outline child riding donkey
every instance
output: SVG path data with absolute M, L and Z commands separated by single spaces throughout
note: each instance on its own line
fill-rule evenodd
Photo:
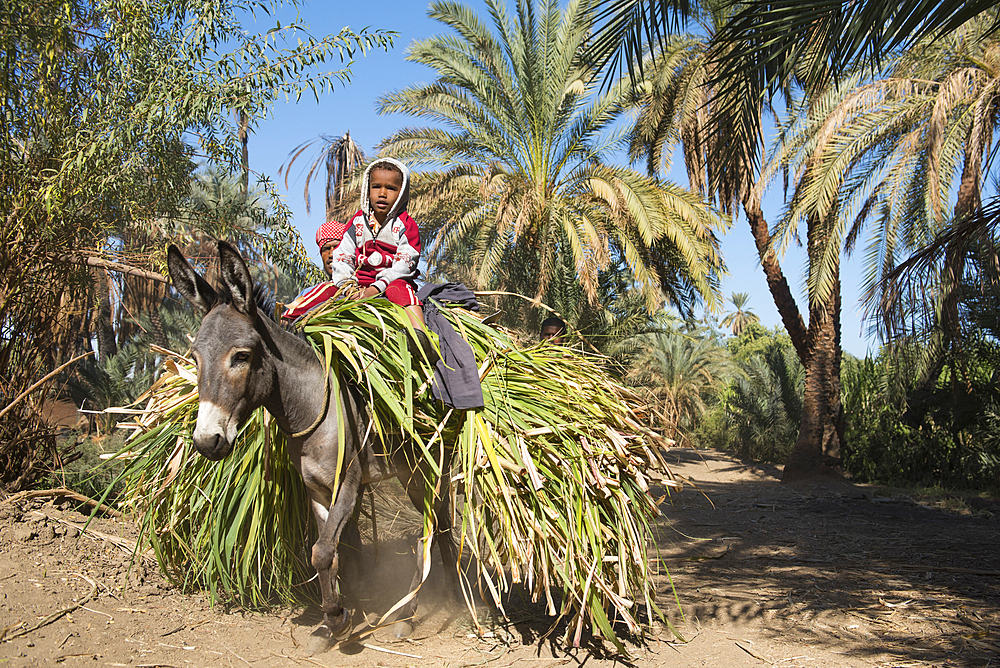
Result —
M 375 160 L 366 170 L 362 184 L 361 208 L 348 223 L 328 222 L 321 225 L 316 238 L 329 280 L 305 291 L 289 305 L 282 318 L 295 321 L 313 308 L 334 297 L 345 284 L 353 278 L 362 289 L 361 298 L 381 296 L 405 308 L 420 348 L 435 367 L 435 381 L 431 387 L 435 397 L 456 408 L 465 409 L 482 407 L 483 401 L 475 356 L 471 348 L 438 313 L 434 302 L 429 305 L 429 323 L 425 323 L 423 307 L 414 280 L 419 274 L 417 264 L 421 250 L 420 234 L 416 223 L 406 210 L 409 199 L 410 173 L 405 164 L 390 158 Z M 460 303 L 471 310 L 478 310 L 474 295 L 463 286 L 457 292 L 446 285 L 426 285 L 421 292 L 440 301 Z M 427 336 L 428 326 L 440 340 L 440 352 Z
M 410 172 L 404 164 L 391 158 L 383 158 L 374 162 L 366 169 L 362 184 L 361 208 L 343 230 L 342 224 L 331 221 L 320 228 L 317 239 L 330 281 L 310 289 L 296 299 L 282 317 L 295 320 L 312 307 L 333 296 L 347 282 L 354 278 L 362 289 L 361 298 L 383 296 L 390 301 L 404 307 L 415 329 L 422 334 L 424 329 L 423 312 L 414 281 L 419 274 L 417 264 L 422 249 L 418 226 L 406 210 L 409 199 Z

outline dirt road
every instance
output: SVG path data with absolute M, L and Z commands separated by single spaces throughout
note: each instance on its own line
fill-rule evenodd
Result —
M 664 504 L 660 526 L 658 564 L 669 568 L 684 614 L 672 602 L 670 579 L 659 578 L 660 602 L 687 642 L 681 643 L 663 628 L 628 661 L 596 644 L 569 652 L 551 639 L 540 639 L 552 622 L 534 606 L 512 599 L 507 625 L 481 620 L 490 630 L 485 638 L 476 637 L 467 612 L 441 603 L 441 582 L 433 578 L 421 600 L 421 622 L 411 640 L 397 643 L 384 631 L 356 644 L 307 658 L 301 648 L 319 617 L 317 608 L 248 614 L 209 608 L 205 596 L 182 594 L 167 584 L 148 560 L 128 571 L 128 551 L 134 528 L 127 522 L 101 519 L 90 526 L 97 534 L 78 535 L 83 516 L 47 501 L 0 502 L 0 627 L 6 639 L 0 646 L 0 667 L 15 666 L 478 666 L 632 665 L 636 666 L 803 667 L 844 666 L 1000 666 L 1000 502 L 979 500 L 974 509 L 942 509 L 869 488 L 846 485 L 784 487 L 777 482 L 778 469 L 743 464 L 719 453 L 676 450 L 671 453 L 675 471 L 696 483 Z M 376 582 L 395 583 L 359 604 L 373 615 L 392 602 L 411 572 L 405 539 L 383 547 Z

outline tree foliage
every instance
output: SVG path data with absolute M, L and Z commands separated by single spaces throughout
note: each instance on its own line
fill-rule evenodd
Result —
M 805 370 L 785 338 L 783 346 L 781 337 L 765 338 L 763 346 L 753 346 L 758 349 L 740 362 L 741 373 L 737 375 L 723 397 L 723 409 L 733 427 L 734 441 L 731 448 L 741 456 L 761 461 L 784 462 L 789 455 L 798 437 L 803 408 Z
M 713 306 L 717 301 L 716 275 L 721 266 L 714 233 L 721 221 L 694 193 L 605 162 L 620 138 L 611 127 L 622 111 L 630 87 L 624 81 L 599 94 L 597 74 L 579 58 L 590 31 L 585 2 L 570 2 L 562 12 L 553 0 L 537 3 L 518 0 L 514 17 L 499 2 L 487 1 L 492 28 L 465 5 L 440 2 L 431 5 L 430 15 L 457 33 L 416 42 L 409 49 L 408 59 L 434 68 L 440 76 L 431 84 L 412 86 L 381 98 L 379 111 L 408 114 L 440 123 L 444 128 L 406 128 L 383 141 L 384 153 L 437 169 L 436 193 L 478 185 L 478 195 L 459 215 L 445 222 L 427 245 L 433 263 L 454 244 L 463 244 L 477 268 L 476 286 L 520 292 L 540 300 L 548 298 L 564 267 L 570 268 L 590 304 L 599 303 L 601 272 L 615 266 L 627 272 L 652 313 L 667 300 L 683 308 L 700 299 Z
M 746 307 L 749 297 L 749 293 L 732 293 L 731 300 L 734 310 L 727 313 L 721 322 L 721 326 L 730 328 L 734 336 L 739 336 L 750 324 L 759 323 L 759 316 Z
M 647 412 L 653 422 L 651 426 L 658 429 L 666 436 L 686 445 L 690 443 L 690 435 L 706 412 L 712 399 L 728 381 L 733 371 L 727 351 L 709 336 L 699 333 L 676 331 L 662 331 L 638 336 L 638 349 L 633 358 L 627 377 L 631 384 L 645 389 L 648 394 Z
M 311 212 L 310 184 L 318 177 L 321 167 L 325 173 L 324 196 L 326 221 L 339 219 L 346 220 L 355 213 L 356 199 L 350 197 L 351 191 L 350 177 L 365 165 L 367 158 L 362 148 L 351 138 L 349 130 L 339 137 L 323 135 L 300 144 L 290 153 L 287 162 L 278 170 L 285 173 L 284 184 L 287 189 L 289 176 L 294 164 L 310 149 L 315 149 L 306 172 L 303 194 L 307 215 Z
M 140 4 L 115 0 L 11 0 L 0 7 L 0 84 L 4 101 L 0 121 L 0 210 L 5 215 L 0 232 L 0 367 L 12 371 L 0 380 L 5 413 L 0 418 L 0 440 L 6 453 L 0 486 L 23 486 L 38 468 L 36 453 L 51 447 L 26 434 L 44 434 L 34 407 L 46 384 L 16 405 L 10 403 L 55 367 L 88 347 L 93 333 L 107 356 L 114 355 L 115 311 L 132 291 L 143 293 L 147 305 L 163 298 L 163 287 L 140 286 L 158 273 L 166 238 L 194 241 L 240 230 L 243 243 L 299 275 L 307 271 L 308 259 L 283 207 L 266 179 L 259 185 L 272 201 L 268 208 L 251 207 L 260 217 L 246 227 L 227 216 L 203 227 L 189 196 L 192 171 L 201 162 L 232 172 L 241 166 L 240 125 L 251 132 L 278 97 L 325 92 L 349 76 L 348 68 L 316 73 L 317 66 L 391 43 L 391 34 L 345 30 L 319 39 L 298 22 L 259 34 L 242 29 L 241 21 L 271 12 L 274 4 L 249 0 L 170 1 Z
M 996 492 L 1000 487 L 1000 394 L 996 390 L 995 378 L 1000 368 L 1000 351 L 995 340 L 967 341 L 963 349 L 964 361 L 943 370 L 929 386 L 921 380 L 922 346 L 912 343 L 898 343 L 884 349 L 877 359 L 853 360 L 845 366 L 845 412 L 848 416 L 844 466 L 856 479 L 866 482 L 913 486 L 938 486 L 955 489 L 976 489 Z M 956 369 L 962 369 L 962 383 L 952 383 Z
M 714 83 L 720 84 L 720 108 L 711 121 L 711 134 L 725 137 L 731 128 L 740 128 L 728 144 L 717 144 L 714 161 L 730 170 L 758 164 L 761 127 L 760 108 L 797 81 L 808 91 L 820 90 L 859 63 L 876 69 L 889 54 L 925 39 L 942 37 L 997 5 L 995 0 L 924 2 L 916 0 L 855 3 L 842 0 L 810 0 L 792 3 L 774 3 L 767 0 L 747 0 L 727 5 L 733 9 L 713 42 Z M 612 73 L 626 65 L 630 73 L 643 73 L 642 63 L 648 52 L 657 50 L 696 10 L 697 4 L 681 0 L 656 4 L 643 0 L 596 0 L 593 7 L 599 22 L 589 55 L 602 65 L 610 63 Z

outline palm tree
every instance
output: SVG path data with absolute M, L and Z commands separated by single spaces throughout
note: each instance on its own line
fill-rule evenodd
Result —
M 354 199 L 346 197 L 349 185 L 348 177 L 363 166 L 367 160 L 364 151 L 351 137 L 349 131 L 338 137 L 323 135 L 302 143 L 290 152 L 287 162 L 279 168 L 279 175 L 284 172 L 284 183 L 287 190 L 289 175 L 294 163 L 309 149 L 314 149 L 306 175 L 303 193 L 307 215 L 311 212 L 310 184 L 317 178 L 321 167 L 325 170 L 326 177 L 324 195 L 326 221 L 345 218 L 349 214 L 354 213 L 353 208 Z
M 764 148 L 758 137 L 753 158 L 737 163 L 720 164 L 718 156 L 727 152 L 747 128 L 735 125 L 716 132 L 720 122 L 716 112 L 728 104 L 718 73 L 717 36 L 725 27 L 732 14 L 732 4 L 719 0 L 709 0 L 696 7 L 685 2 L 679 5 L 686 16 L 696 20 L 701 29 L 697 32 L 663 36 L 657 40 L 655 53 L 649 56 L 644 71 L 649 75 L 640 83 L 639 114 L 630 136 L 630 154 L 633 160 L 645 159 L 648 172 L 653 173 L 661 167 L 666 168 L 677 144 L 681 146 L 690 185 L 726 212 L 732 212 L 737 204 L 741 205 L 748 222 L 774 302 L 803 362 L 810 357 L 809 335 L 773 247 L 769 227 L 761 207 L 762 188 L 755 167 L 757 156 Z M 651 19 L 637 16 L 641 8 L 625 0 L 608 4 L 606 12 L 615 7 L 629 14 L 632 26 L 646 26 Z M 598 45 L 612 33 L 599 32 L 593 44 Z M 763 114 L 763 107 L 757 106 L 757 115 Z
M 749 298 L 748 293 L 733 293 L 731 297 L 731 302 L 734 306 L 735 310 L 727 314 L 721 322 L 721 326 L 731 328 L 733 336 L 739 336 L 746 327 L 753 323 L 759 323 L 760 317 L 748 309 L 744 310 Z
M 725 412 L 737 435 L 735 449 L 741 456 L 764 461 L 784 462 L 796 442 L 803 411 L 804 369 L 791 349 L 780 346 L 771 346 L 740 365 L 743 373 L 736 377 L 724 398 Z
M 655 52 L 648 57 L 644 70 L 647 74 L 641 85 L 640 112 L 631 136 L 631 154 L 634 160 L 645 156 L 648 169 L 657 169 L 672 155 L 677 142 L 682 146 L 689 182 L 727 211 L 732 211 L 738 202 L 746 215 L 771 295 L 802 364 L 807 369 L 806 400 L 810 410 L 805 411 L 795 456 L 785 468 L 784 479 L 825 472 L 825 457 L 838 457 L 842 430 L 839 406 L 840 337 L 840 287 L 837 279 L 820 298 L 808 301 L 808 328 L 782 270 L 761 205 L 761 197 L 767 182 L 759 179 L 756 165 L 764 146 L 759 136 L 753 138 L 754 154 L 736 162 L 720 162 L 720 154 L 730 150 L 734 140 L 740 142 L 748 127 L 734 124 L 719 132 L 720 123 L 732 122 L 730 96 L 741 94 L 719 78 L 719 52 L 727 47 L 720 44 L 718 34 L 725 30 L 732 8 L 729 4 L 714 1 L 705 3 L 696 15 L 691 7 L 687 12 L 701 23 L 702 33 L 666 36 L 657 41 Z M 825 229 L 817 224 L 809 227 L 808 240 L 812 250 L 825 244 Z
M 996 0 L 946 1 L 930 5 L 914 0 L 899 2 L 832 3 L 820 0 L 780 4 L 751 0 L 742 3 L 717 35 L 713 55 L 715 83 L 720 85 L 720 102 L 708 128 L 710 135 L 728 138 L 724 151 L 715 151 L 718 169 L 757 163 L 755 158 L 761 133 L 760 104 L 797 79 L 810 94 L 816 95 L 830 82 L 842 77 L 852 69 L 877 70 L 892 55 L 922 42 L 933 44 L 975 19 L 986 25 L 980 36 L 990 34 L 1000 20 Z M 665 36 L 676 31 L 681 19 L 691 16 L 694 5 L 685 0 L 651 4 L 640 0 L 595 0 L 595 11 L 600 21 L 590 54 L 599 63 L 627 64 L 630 73 L 637 69 L 641 73 L 647 47 L 663 43 Z M 955 233 L 948 232 L 948 243 L 980 235 L 983 227 L 993 226 L 995 218 L 977 213 Z M 944 298 L 943 330 L 955 329 L 955 299 Z M 912 266 L 925 266 L 930 258 L 943 247 L 943 241 L 915 256 Z M 949 253 L 949 273 L 955 276 L 959 260 L 955 253 Z M 964 188 L 959 194 L 968 202 L 973 193 Z
M 980 210 L 984 159 L 992 151 L 1000 77 L 999 41 L 990 34 L 994 13 L 988 13 L 932 42 L 918 44 L 890 63 L 886 77 L 863 83 L 858 73 L 804 107 L 796 122 L 787 130 L 773 169 L 788 169 L 800 176 L 783 224 L 786 244 L 800 221 L 814 216 L 826 222 L 828 237 L 816 263 L 812 264 L 808 284 L 813 294 L 827 288 L 841 244 L 851 250 L 870 228 L 866 250 L 865 292 L 874 310 L 873 324 L 887 340 L 894 332 L 914 329 L 928 340 L 924 362 L 924 385 L 935 382 L 948 358 L 956 361 L 962 336 L 959 302 L 969 248 L 956 241 L 939 247 L 934 271 L 925 271 L 904 300 L 889 280 L 900 260 L 944 232 L 953 230 Z M 958 194 L 951 216 L 944 207 L 952 192 Z
M 666 436 L 684 442 L 701 417 L 708 409 L 707 402 L 728 379 L 731 369 L 728 351 L 709 338 L 676 332 L 658 332 L 637 337 L 640 348 L 631 365 L 627 377 L 630 384 L 646 388 L 650 396 L 649 414 Z
M 918 44 L 902 57 L 892 73 L 897 77 L 908 77 L 915 82 L 935 82 L 925 96 L 914 132 L 922 131 L 925 154 L 911 179 L 921 186 L 922 196 L 912 188 L 925 229 L 931 231 L 905 250 L 916 250 L 943 234 L 965 225 L 981 213 L 985 163 L 994 151 L 994 136 L 998 123 L 995 110 L 1000 98 L 997 88 L 1000 83 L 1000 42 L 993 30 L 1000 12 L 994 10 L 984 13 L 946 36 L 932 42 Z M 948 357 L 956 359 L 963 336 L 959 302 L 966 271 L 966 257 L 979 251 L 985 235 L 981 233 L 973 237 L 961 237 L 944 246 L 943 260 L 931 276 L 932 284 L 922 286 L 921 293 L 931 298 L 924 300 L 922 330 L 930 332 L 931 363 L 925 376 L 925 383 L 931 382 Z M 900 322 L 899 300 L 892 300 L 892 291 L 885 289 L 888 276 L 882 275 L 879 287 L 883 291 L 879 313 L 883 322 Z M 951 192 L 958 193 L 951 217 L 945 213 L 945 205 Z M 868 292 L 874 294 L 879 290 L 873 283 Z
M 669 297 L 675 303 L 699 299 L 713 307 L 717 302 L 716 276 L 721 264 L 714 232 L 721 221 L 693 192 L 603 162 L 620 138 L 610 127 L 622 112 L 629 86 L 623 81 L 598 95 L 596 73 L 578 59 L 589 33 L 585 2 L 574 0 L 560 13 L 556 0 L 546 0 L 537 7 L 527 0 L 517 0 L 515 21 L 496 0 L 487 0 L 494 33 L 467 7 L 452 3 L 433 3 L 429 15 L 458 32 L 458 36 L 435 37 L 412 44 L 407 58 L 438 70 L 437 81 L 400 90 L 378 100 L 381 113 L 405 113 L 436 121 L 447 128 L 409 128 L 392 135 L 381 144 L 382 152 L 422 165 L 439 167 L 432 189 L 439 194 L 477 184 L 477 195 L 461 214 L 445 222 L 428 245 L 432 263 L 453 244 L 462 243 L 473 249 L 477 286 L 513 290 L 547 300 L 559 267 L 568 261 L 587 301 L 599 304 L 601 272 L 614 268 L 626 271 L 652 313 Z
M 747 0 L 738 4 L 717 37 L 713 60 L 718 64 L 713 81 L 721 86 L 721 106 L 712 122 L 711 133 L 731 139 L 725 150 L 717 151 L 715 162 L 729 166 L 756 165 L 761 134 L 760 107 L 797 79 L 809 92 L 818 91 L 859 63 L 875 68 L 895 49 L 949 33 L 973 18 L 997 6 L 997 0 L 948 0 L 930 5 L 920 0 L 883 0 L 861 3 L 812 0 L 790 3 L 774 3 L 767 0 Z M 696 3 L 680 0 L 654 3 L 643 0 L 594 0 L 594 10 L 598 23 L 588 56 L 601 65 L 611 64 L 613 72 L 625 66 L 631 74 L 642 72 L 642 62 L 648 50 L 662 44 L 695 11 Z M 734 136 L 725 133 L 733 127 L 742 130 Z

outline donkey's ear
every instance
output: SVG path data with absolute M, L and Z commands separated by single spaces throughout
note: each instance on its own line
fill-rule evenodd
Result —
M 236 249 L 226 242 L 219 240 L 218 245 L 222 281 L 230 289 L 232 300 L 232 305 L 237 311 L 246 315 L 253 321 L 256 317 L 257 308 L 253 293 L 253 281 L 244 260 Z
M 218 300 L 217 293 L 194 269 L 175 245 L 170 245 L 168 249 L 167 265 L 169 274 L 173 285 L 181 295 L 204 314 L 208 313 Z

